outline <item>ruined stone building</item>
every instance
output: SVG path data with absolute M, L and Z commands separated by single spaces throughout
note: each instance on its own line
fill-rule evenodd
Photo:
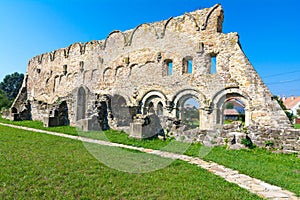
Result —
M 178 120 L 182 118 L 181 110 L 187 99 L 193 98 L 199 102 L 199 130 L 213 130 L 222 126 L 224 105 L 229 99 L 234 98 L 241 100 L 245 106 L 245 126 L 253 125 L 268 127 L 291 127 L 288 119 L 243 52 L 237 33 L 222 33 L 222 26 L 224 15 L 222 6 L 218 4 L 212 7 L 188 13 L 162 21 L 142 24 L 133 29 L 124 32 L 118 31 L 113 31 L 103 40 L 72 44 L 68 47 L 59 49 L 49 53 L 45 53 L 32 58 L 29 62 L 25 80 L 19 94 L 12 107 L 11 114 L 17 119 L 26 119 L 41 120 L 48 126 L 65 124 L 76 125 L 86 129 L 121 129 L 129 131 L 130 124 L 137 122 L 149 113 L 155 114 L 160 119 Z

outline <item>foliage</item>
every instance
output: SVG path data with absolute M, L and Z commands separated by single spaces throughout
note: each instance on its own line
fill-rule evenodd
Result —
M 290 122 L 293 123 L 293 121 L 295 117 L 293 114 L 293 113 L 290 112 L 285 110 L 285 114 L 286 114 Z
M 294 124 L 294 128 L 296 129 L 300 129 L 300 124 Z
M 11 105 L 11 101 L 9 101 L 9 100 L 5 94 L 3 90 L 0 90 L 0 109 L 3 108 L 7 108 Z
M 234 104 L 232 102 L 228 102 L 227 104 L 226 102 L 225 108 L 228 109 L 233 109 L 234 108 Z
M 213 161 L 223 165 L 237 170 L 252 177 L 260 179 L 264 181 L 284 188 L 288 190 L 292 191 L 298 195 L 300 195 L 300 187 L 299 183 L 300 175 L 300 160 L 296 154 L 284 154 L 280 153 L 276 154 L 260 148 L 239 150 L 226 150 L 226 147 L 213 147 L 210 151 L 203 159 L 209 161 Z M 81 136 L 99 139 L 109 139 L 109 141 L 124 144 L 154 149 L 161 149 L 172 142 L 177 146 L 181 144 L 181 142 L 168 140 L 164 141 L 156 139 L 148 140 L 140 140 L 131 138 L 130 139 L 126 133 L 112 130 L 110 130 L 103 133 L 95 132 L 86 132 L 82 133 L 78 132 Z M 184 154 L 191 156 L 198 157 L 203 145 L 199 143 L 192 143 Z M 77 134 L 75 127 L 63 126 L 62 127 L 42 128 L 45 130 L 54 130 L 54 128 L 60 128 L 61 130 L 57 130 L 55 131 L 75 135 Z M 33 126 L 36 128 L 42 126 L 42 123 L 34 121 L 12 122 L 0 119 L 0 122 L 8 123 L 8 122 L 20 125 Z M 66 149 L 65 152 L 70 152 L 70 149 Z M 277 177 L 273 177 L 275 173 Z M 43 140 L 39 141 L 43 143 Z
M 286 110 L 286 107 L 285 107 L 283 102 L 281 98 L 280 100 L 280 97 L 276 96 L 274 96 L 274 98 L 278 103 L 283 110 Z
M 128 173 L 112 169 L 104 165 L 91 155 L 80 141 L 21 130 L 17 130 L 13 128 L 0 126 L 0 150 L 1 154 L 0 171 L 0 193 L 1 199 L 260 199 L 259 197 L 211 173 L 194 165 L 181 161 L 175 161 L 170 165 L 162 169 L 142 174 Z M 102 147 L 111 149 L 117 147 Z M 156 155 L 148 155 L 153 157 Z
M 284 104 L 283 105 L 283 101 L 277 96 L 274 96 L 274 99 L 277 101 L 280 106 L 284 111 L 286 115 L 290 121 L 292 123 L 295 116 L 293 115 L 294 114 L 288 111 L 287 110 Z
M 191 129 L 199 127 L 199 111 L 198 109 L 194 107 L 195 108 L 185 108 L 182 110 L 183 118 L 183 124 L 187 126 L 190 130 Z
M 45 130 L 54 132 L 58 132 L 67 134 L 72 135 L 78 135 L 78 132 L 76 128 L 77 127 L 67 126 L 47 127 L 44 127 L 43 123 L 40 121 L 33 121 L 29 120 L 19 121 L 11 121 L 7 119 L 3 119 L 0 115 L 0 122 L 8 124 L 10 124 L 27 127 L 43 130 Z
M 6 75 L 3 80 L 0 84 L 0 89 L 3 90 L 8 99 L 11 101 L 18 95 L 19 90 L 22 85 L 23 80 L 24 78 L 24 74 L 16 72 L 10 75 Z
M 246 147 L 251 148 L 249 149 L 254 149 L 256 147 L 252 142 L 251 140 L 247 135 L 246 138 L 242 138 L 241 141 L 242 144 Z
M 300 160 L 297 156 L 297 154 L 293 154 L 273 153 L 268 150 L 260 148 L 251 149 L 231 150 L 226 150 L 226 147 L 214 147 L 211 151 L 204 159 L 209 161 L 213 161 L 230 168 L 237 170 L 241 173 L 260 179 L 268 183 L 279 186 L 283 188 L 293 192 L 299 196 L 300 196 L 300 186 L 299 182 L 300 178 Z M 196 154 L 197 150 L 193 153 Z
M 233 121 L 228 119 L 226 119 L 225 121 L 224 119 L 224 124 L 232 124 Z
M 274 142 L 270 141 L 265 141 L 265 146 L 268 147 L 272 147 L 274 144 Z

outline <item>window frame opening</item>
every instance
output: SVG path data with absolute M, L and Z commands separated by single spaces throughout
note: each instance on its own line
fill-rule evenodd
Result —
M 192 74 L 193 72 L 193 58 L 189 56 L 188 56 L 184 58 L 182 64 L 182 74 Z
M 212 74 L 217 74 L 217 55 L 211 55 L 210 62 L 210 66 L 209 73 Z
M 170 59 L 166 59 L 164 62 L 164 69 L 165 73 L 163 73 L 167 76 L 172 76 L 173 74 L 173 61 Z

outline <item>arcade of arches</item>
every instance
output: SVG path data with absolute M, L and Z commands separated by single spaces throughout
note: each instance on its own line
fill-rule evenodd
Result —
M 164 125 L 166 120 L 176 121 L 180 126 L 184 126 L 184 130 L 199 128 L 201 130 L 213 130 L 223 125 L 227 119 L 226 118 L 226 105 L 233 104 L 234 106 L 231 110 L 235 107 L 236 112 L 240 113 L 239 118 L 230 120 L 242 120 L 246 126 L 249 125 L 251 115 L 249 111 L 250 102 L 247 96 L 237 89 L 230 89 L 221 91 L 216 94 L 212 100 L 208 100 L 201 92 L 193 89 L 186 89 L 178 92 L 171 96 L 167 96 L 162 92 L 157 90 L 153 90 L 145 93 L 140 100 L 138 105 L 134 106 L 129 106 L 127 102 L 131 101 L 120 95 L 98 95 L 94 101 L 94 107 L 97 108 L 97 120 L 100 124 L 100 129 L 106 129 L 110 127 L 114 129 L 123 129 L 130 126 L 138 114 L 139 117 L 144 116 L 155 115 L 159 120 L 159 127 L 165 128 Z M 88 107 L 88 88 L 80 87 L 77 92 L 77 106 L 76 117 L 77 121 L 84 119 L 83 116 L 87 116 L 87 120 L 92 117 L 87 112 L 82 109 Z

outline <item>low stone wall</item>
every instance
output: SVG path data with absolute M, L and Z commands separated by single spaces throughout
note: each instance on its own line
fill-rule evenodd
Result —
M 272 147 L 279 149 L 286 150 L 296 151 L 300 152 L 300 130 L 291 128 L 289 129 L 278 129 L 259 127 L 249 127 L 248 131 L 250 137 L 254 144 L 258 146 L 264 146 L 268 144 Z
M 245 147 L 242 143 L 242 139 L 250 139 L 253 144 L 259 147 L 273 148 L 285 151 L 296 152 L 300 152 L 300 130 L 291 128 L 289 129 L 278 129 L 263 127 L 255 126 L 243 127 L 239 124 L 231 124 L 229 125 L 224 125 L 224 126 L 212 131 L 213 130 L 205 131 L 196 129 L 183 131 L 178 131 L 172 130 L 168 133 L 168 136 L 173 137 L 177 140 L 188 142 L 199 142 L 205 145 L 210 146 L 227 145 L 233 148 L 241 148 Z

